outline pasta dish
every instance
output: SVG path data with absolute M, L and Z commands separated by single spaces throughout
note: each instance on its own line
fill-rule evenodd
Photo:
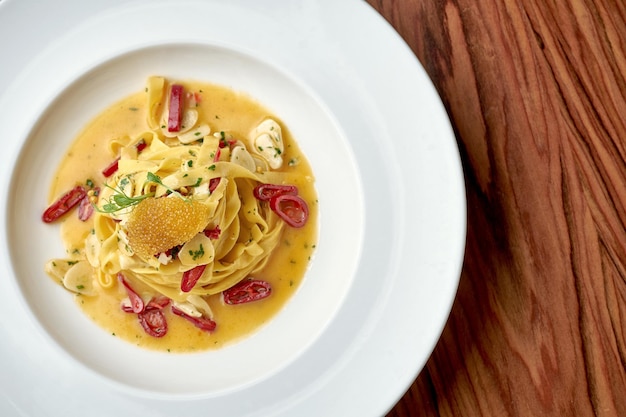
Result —
M 299 233 L 306 237 L 307 261 L 314 247 L 316 206 L 312 175 L 305 159 L 278 119 L 249 99 L 227 89 L 200 83 L 175 83 L 157 76 L 149 78 L 145 90 L 120 106 L 134 121 L 130 133 L 106 139 L 104 157 L 110 161 L 100 166 L 82 161 L 85 177 L 70 179 L 77 163 L 68 160 L 61 164 L 59 180 L 53 185 L 51 203 L 42 216 L 45 223 L 62 222 L 67 231 L 63 235 L 69 257 L 50 260 L 45 271 L 83 301 L 108 294 L 118 298 L 117 316 L 136 317 L 137 328 L 154 338 L 163 338 L 173 326 L 190 326 L 210 337 L 219 327 L 218 308 L 225 315 L 225 307 L 251 303 L 260 304 L 274 297 L 275 286 L 267 271 L 284 267 L 270 264 L 294 256 L 284 241 Z M 218 91 L 231 102 L 243 101 L 256 109 L 253 125 L 243 126 L 227 120 L 237 120 L 238 103 L 216 115 L 207 91 Z M 79 143 L 91 140 L 79 137 L 75 145 L 80 154 Z M 290 277 L 290 287 L 302 277 Z M 119 109 L 100 119 L 102 123 Z M 93 301 L 86 302 L 102 306 L 103 302 Z M 296 275 L 304 274 L 302 267 Z

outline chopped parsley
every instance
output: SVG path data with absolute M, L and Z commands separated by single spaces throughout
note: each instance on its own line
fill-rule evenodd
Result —
M 199 249 L 195 251 L 191 250 L 189 250 L 189 255 L 193 258 L 191 259 L 196 260 L 202 257 L 205 254 L 202 243 L 201 245 L 200 243 Z

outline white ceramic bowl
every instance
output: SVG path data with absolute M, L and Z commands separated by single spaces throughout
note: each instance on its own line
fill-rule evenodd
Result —
M 8 250 L 1 253 L 5 279 L 0 285 L 0 358 L 4 358 L 0 382 L 0 413 L 83 415 L 87 410 L 101 414 L 202 415 L 209 412 L 223 416 L 262 415 L 381 415 L 403 394 L 427 360 L 446 321 L 455 294 L 463 254 L 465 231 L 465 205 L 462 173 L 455 141 L 444 109 L 428 77 L 398 35 L 364 3 L 357 1 L 254 2 L 111 0 L 107 5 L 69 0 L 36 6 L 29 1 L 0 0 L 0 37 L 20 40 L 20 49 L 10 42 L 0 45 L 1 55 L 14 57 L 0 68 L 0 137 L 3 141 L 3 235 Z M 48 258 L 63 254 L 56 228 L 40 224 L 50 179 L 72 139 L 89 120 L 113 102 L 143 87 L 146 76 L 154 74 L 215 82 L 248 93 L 276 113 L 288 125 L 313 166 L 320 203 L 320 235 L 316 255 L 300 289 L 279 316 L 252 337 L 218 351 L 184 355 L 169 355 L 139 349 L 107 334 L 79 312 L 68 294 L 45 277 L 42 266 Z M 38 31 L 27 31 L 20 23 L 27 19 Z M 48 18 L 60 8 L 64 22 Z M 33 391 L 46 394 L 41 401 L 31 401 Z

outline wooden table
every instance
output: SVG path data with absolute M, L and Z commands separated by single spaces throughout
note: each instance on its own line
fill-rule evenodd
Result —
M 466 176 L 468 207 L 468 238 L 458 296 L 441 339 L 422 373 L 388 416 L 626 416 L 626 1 L 620 0 L 368 0 L 391 23 L 411 47 L 438 89 L 455 129 Z

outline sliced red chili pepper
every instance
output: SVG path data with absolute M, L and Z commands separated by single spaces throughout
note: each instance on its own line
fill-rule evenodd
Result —
M 183 85 L 175 84 L 171 86 L 169 103 L 168 124 L 168 132 L 176 132 L 180 131 L 181 127 L 183 108 Z
M 112 175 L 116 173 L 119 166 L 120 158 L 119 156 L 112 161 L 107 167 L 102 170 L 102 174 L 104 178 L 108 178 Z M 138 152 L 143 151 L 148 145 L 145 140 L 141 139 L 135 146 Z
M 219 238 L 221 234 L 221 230 L 218 225 L 213 228 L 204 230 L 204 235 L 210 239 L 215 240 Z
M 303 227 L 307 222 L 309 215 L 308 205 L 301 197 L 294 195 L 281 194 L 273 197 L 270 201 L 270 208 L 290 226 L 296 228 Z
M 226 137 L 224 136 L 222 136 L 219 141 L 219 148 L 224 148 L 228 147 L 230 148 L 237 143 L 237 140 L 235 139 L 226 139 Z
M 184 272 L 181 281 L 181 291 L 186 292 L 191 291 L 198 281 L 204 272 L 206 265 L 199 265 L 189 270 Z
M 223 292 L 223 298 L 225 303 L 231 305 L 246 303 L 259 300 L 268 297 L 272 291 L 270 284 L 266 281 L 255 279 L 249 279 L 241 281 Z
M 209 182 L 209 192 L 211 193 L 216 189 L 220 182 L 221 178 L 219 177 L 215 178 L 212 178 Z
M 292 185 L 266 184 L 259 184 L 254 188 L 253 193 L 255 197 L 259 200 L 264 201 L 269 201 L 273 197 L 279 195 L 297 195 L 298 193 L 297 187 Z
M 162 309 L 147 309 L 138 314 L 138 318 L 139 322 L 146 333 L 151 336 L 159 338 L 165 336 L 168 330 L 167 322 L 164 314 Z
M 89 219 L 93 213 L 94 209 L 90 199 L 89 196 L 85 196 L 79 203 L 78 208 L 78 218 L 83 222 Z
M 78 204 L 87 194 L 85 189 L 81 186 L 77 186 L 66 193 L 45 210 L 42 216 L 42 220 L 47 223 L 53 222 L 65 214 L 72 208 Z
M 179 316 L 184 318 L 190 322 L 196 327 L 202 330 L 211 332 L 211 331 L 215 330 L 216 326 L 216 322 L 210 318 L 202 316 L 200 317 L 194 317 L 187 314 L 180 309 L 172 305 L 171 309 L 172 313 Z
M 78 203 L 78 217 L 82 222 L 86 221 L 90 218 L 94 211 L 94 207 L 90 199 L 90 195 L 88 194 Z M 93 195 L 96 196 L 98 195 L 100 190 L 98 186 L 92 189 L 94 193 Z
M 85 196 L 80 202 L 78 206 L 78 218 L 83 222 L 89 219 L 93 213 L 94 209 L 89 198 L 89 196 Z
M 103 176 L 107 178 L 114 174 L 118 169 L 118 165 L 120 158 L 121 157 L 117 157 L 117 158 L 101 171 Z
M 107 178 L 114 174 L 118 169 L 120 157 L 118 157 L 114 160 L 106 167 L 101 171 L 103 176 Z M 145 142 L 146 141 L 142 139 L 135 145 L 137 152 L 141 152 L 143 150 L 147 147 L 147 143 Z
M 142 298 L 137 294 L 127 281 L 122 273 L 118 273 L 117 277 L 121 284 L 122 283 L 126 290 L 128 296 L 131 302 L 132 312 L 137 313 L 141 313 L 144 309 L 144 302 Z
M 138 153 L 139 153 L 147 147 L 147 144 L 144 139 L 141 139 L 135 146 Z

